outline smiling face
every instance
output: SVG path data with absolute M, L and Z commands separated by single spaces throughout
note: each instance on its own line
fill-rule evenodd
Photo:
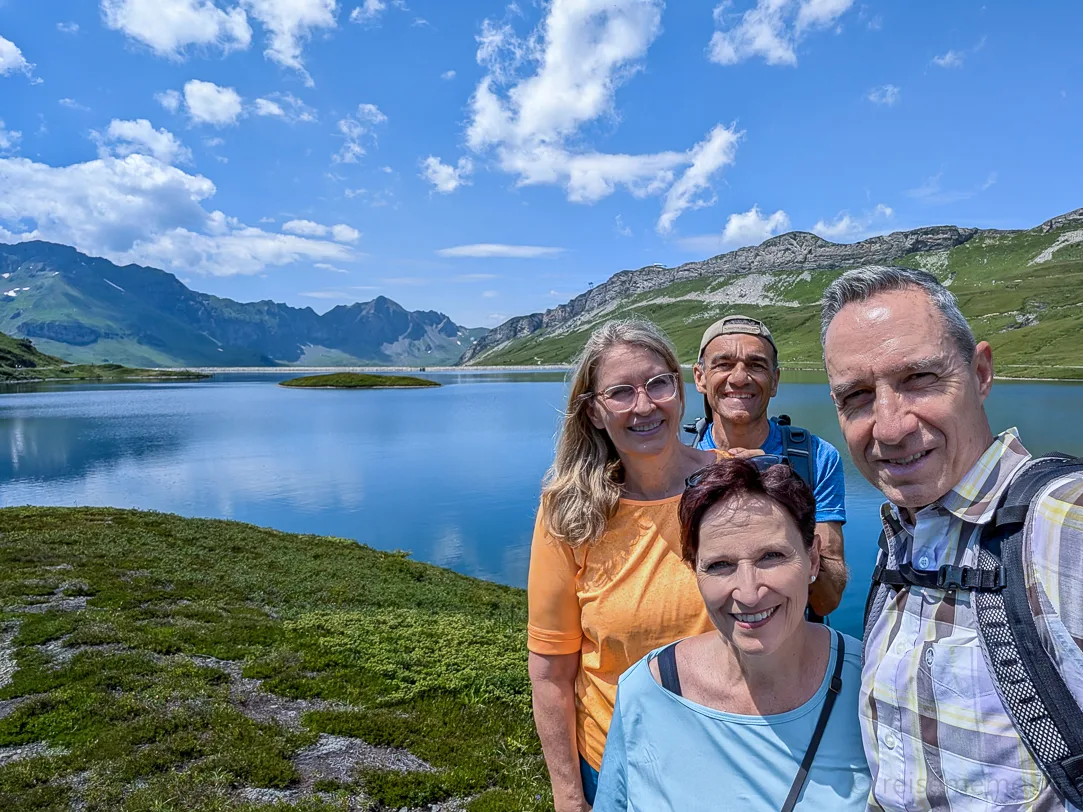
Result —
M 744 655 L 759 656 L 772 654 L 796 639 L 793 634 L 803 627 L 810 577 L 818 572 L 819 560 L 815 545 L 807 551 L 796 523 L 779 505 L 766 496 L 742 495 L 714 505 L 705 513 L 699 527 L 699 545 L 695 565 L 698 586 L 710 618 L 718 630 Z
M 677 435 L 683 407 L 683 389 L 678 383 L 678 395 L 670 400 L 659 403 L 652 401 L 641 388 L 636 392 L 635 405 L 630 411 L 616 413 L 607 408 L 603 398 L 594 396 L 589 405 L 589 417 L 595 427 L 607 432 L 620 456 L 658 454 L 671 442 L 679 442 Z M 593 391 L 600 392 L 617 385 L 628 384 L 641 387 L 649 380 L 657 376 L 680 371 L 669 368 L 664 359 L 651 350 L 633 345 L 621 344 L 608 351 L 597 365 Z
M 770 399 L 776 394 L 780 375 L 772 347 L 766 340 L 758 336 L 743 334 L 729 334 L 716 337 L 705 347 L 701 360 L 693 367 L 697 391 L 706 394 L 715 418 L 725 423 L 748 425 L 765 419 Z
M 967 364 L 948 332 L 945 319 L 925 293 L 916 287 L 881 294 L 843 307 L 829 325 L 825 341 L 825 362 L 842 432 L 854 462 L 865 477 L 896 505 L 915 511 L 944 496 L 969 471 L 993 441 L 983 404 L 991 388 L 993 371 L 991 349 L 986 342 L 979 343 L 973 360 Z

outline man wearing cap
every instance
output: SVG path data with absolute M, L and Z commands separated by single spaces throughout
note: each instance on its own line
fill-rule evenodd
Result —
M 759 320 L 737 314 L 727 316 L 711 325 L 702 336 L 698 359 L 693 369 L 697 391 L 704 393 L 705 413 L 711 422 L 697 447 L 701 449 L 761 449 L 765 454 L 786 454 L 783 430 L 776 418 L 767 418 L 769 401 L 777 392 L 780 376 L 776 344 L 767 326 Z M 837 607 L 849 575 L 844 559 L 842 525 L 846 521 L 844 478 L 839 453 L 829 442 L 811 434 L 810 463 L 811 484 L 816 501 L 816 529 L 822 562 L 821 575 L 810 590 L 810 604 L 814 612 L 824 616 Z

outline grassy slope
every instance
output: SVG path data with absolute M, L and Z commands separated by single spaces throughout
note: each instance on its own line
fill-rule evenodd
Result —
M 117 364 L 93 365 L 70 365 L 63 359 L 45 354 L 36 349 L 28 340 L 15 339 L 0 332 L 0 382 L 10 382 L 52 380 L 90 380 L 94 381 L 184 379 L 207 377 L 196 373 L 170 372 L 124 367 Z
M 1083 378 L 1083 314 L 1077 304 L 1083 296 L 1083 244 L 1061 248 L 1050 262 L 1032 266 L 1027 263 L 1070 227 L 1046 234 L 1036 231 L 983 234 L 949 252 L 945 262 L 918 253 L 905 258 L 898 264 L 931 269 L 943 280 L 951 279 L 951 287 L 979 338 L 993 344 L 999 374 L 1023 377 Z M 672 337 L 683 361 L 693 361 L 704 328 L 725 313 L 738 311 L 768 322 L 779 345 L 780 359 L 789 366 L 818 366 L 820 362 L 818 300 L 824 288 L 843 271 L 819 271 L 805 279 L 797 273 L 779 273 L 769 291 L 798 306 L 755 306 L 746 304 L 704 303 L 697 295 L 723 289 L 728 281 L 715 279 L 693 280 L 637 295 L 596 321 L 625 316 L 645 317 L 658 323 Z M 515 340 L 481 362 L 487 364 L 567 363 L 577 354 L 594 322 L 571 334 L 554 336 L 539 334 Z M 674 298 L 696 293 L 697 298 L 662 304 L 648 304 L 659 297 Z M 1037 325 L 1018 327 L 1017 314 L 1037 316 Z
M 42 366 L 51 367 L 67 363 L 60 358 L 48 355 L 37 350 L 29 340 L 19 340 L 0 332 L 0 367 L 7 368 L 32 368 Z
M 281 382 L 282 386 L 301 388 L 382 388 L 439 387 L 439 383 L 430 380 L 409 376 L 386 375 L 346 372 L 301 377 Z
M 362 786 L 378 810 L 413 807 L 451 797 L 472 797 L 469 812 L 544 809 L 549 802 L 543 763 L 531 720 L 524 639 L 526 600 L 523 591 L 476 580 L 340 539 L 287 534 L 241 524 L 116 509 L 0 509 L 0 638 L 19 624 L 13 642 L 18 668 L 11 683 L 0 689 L 0 748 L 46 742 L 54 750 L 0 767 L 0 809 L 65 809 L 80 800 L 88 811 L 263 809 L 237 800 L 242 787 L 289 788 L 299 781 L 292 757 L 322 733 L 359 737 L 374 745 L 406 748 L 435 767 L 436 772 L 361 771 L 330 795 L 275 809 L 346 809 L 346 797 Z M 249 719 L 230 701 L 229 680 L 221 669 L 191 659 L 198 654 L 243 663 L 245 677 L 264 679 L 261 690 L 282 697 L 329 700 L 340 705 L 308 712 L 299 731 Z M 53 600 L 52 610 L 33 614 L 18 608 Z

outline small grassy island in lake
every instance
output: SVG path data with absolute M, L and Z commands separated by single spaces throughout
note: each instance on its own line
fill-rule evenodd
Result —
M 359 389 L 384 388 L 440 387 L 438 382 L 415 377 L 344 372 L 321 375 L 300 377 L 281 382 L 280 385 L 290 387 Z
M 106 508 L 0 508 L 0 809 L 237 812 L 421 811 L 435 804 L 464 812 L 536 812 L 553 808 L 545 768 L 531 716 L 525 631 L 526 592 L 461 575 L 342 539 L 283 533 L 239 523 Z

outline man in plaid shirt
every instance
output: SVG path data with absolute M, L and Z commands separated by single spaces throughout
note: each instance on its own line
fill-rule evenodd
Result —
M 987 342 L 977 343 L 953 296 L 928 273 L 901 268 L 867 267 L 845 273 L 824 292 L 821 336 L 831 391 L 845 440 L 858 470 L 889 499 L 882 510 L 887 548 L 880 552 L 882 563 L 935 572 L 943 565 L 976 567 L 979 537 L 1011 480 L 1032 459 L 1014 428 L 994 436 L 983 408 L 993 382 L 992 350 Z M 869 808 L 889 810 L 1075 810 L 1057 794 L 1024 744 L 1004 706 L 982 651 L 972 592 L 908 585 L 895 592 L 881 586 L 866 629 L 860 705 L 863 739 L 873 779 Z M 1044 488 L 1029 515 L 1023 551 L 1025 584 L 1043 646 L 1050 653 L 1076 702 L 1083 705 L 1083 476 L 1069 473 Z

